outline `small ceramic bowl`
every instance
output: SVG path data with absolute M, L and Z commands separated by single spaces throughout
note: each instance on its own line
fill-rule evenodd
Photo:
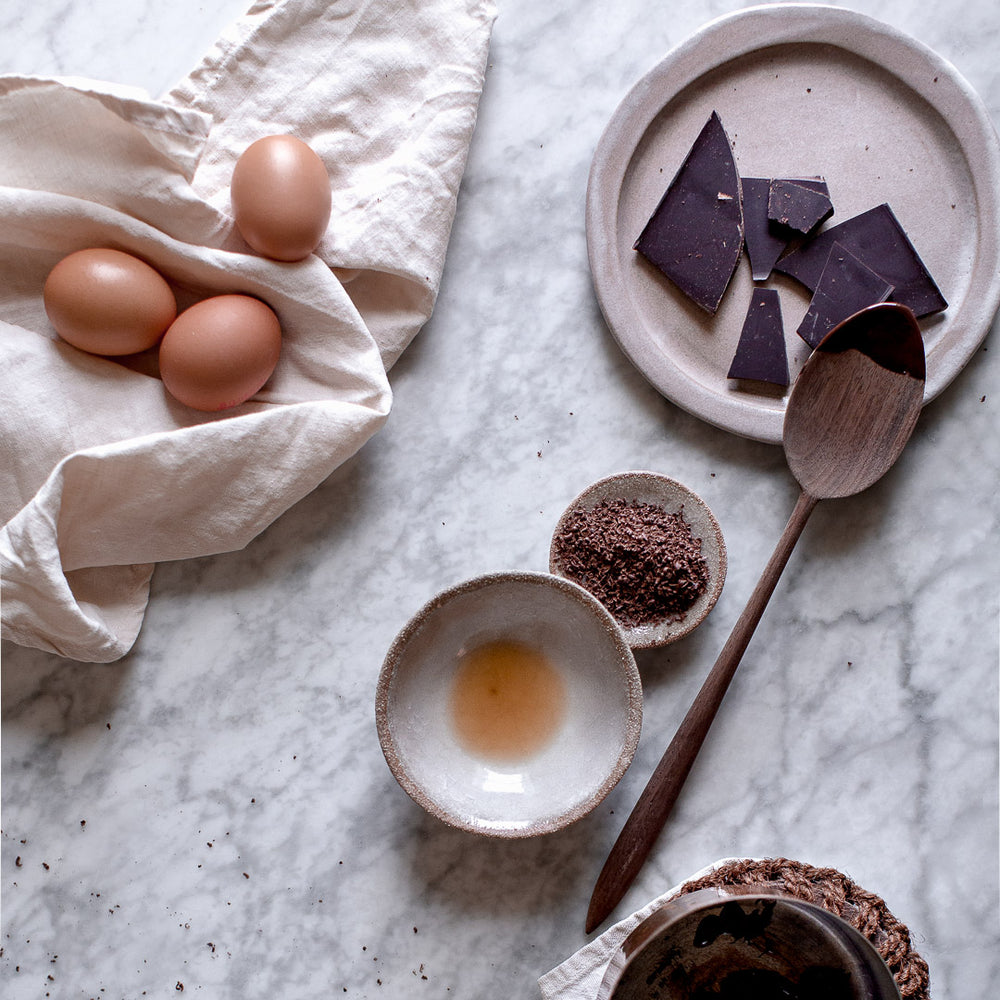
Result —
M 697 599 L 680 617 L 669 618 L 650 624 L 619 623 L 630 645 L 633 649 L 656 647 L 671 643 L 687 635 L 702 622 L 714 606 L 722 590 L 727 570 L 727 555 L 721 528 L 708 506 L 697 494 L 673 479 L 653 472 L 631 471 L 607 477 L 593 484 L 573 500 L 556 524 L 550 549 L 549 570 L 554 574 L 570 578 L 558 558 L 557 541 L 568 519 L 578 510 L 590 510 L 605 501 L 623 500 L 656 505 L 671 515 L 681 511 L 684 521 L 690 526 L 692 537 L 701 540 L 701 553 L 708 565 L 708 584 Z
M 558 830 L 590 812 L 616 784 L 630 764 L 639 739 L 642 711 L 641 682 L 631 650 L 611 614 L 582 587 L 547 573 L 509 572 L 484 575 L 448 589 L 425 605 L 400 632 L 386 655 L 376 691 L 376 720 L 380 742 L 389 767 L 403 789 L 428 812 L 454 827 L 499 838 L 529 837 Z M 542 744 L 520 750 L 515 743 L 500 755 L 461 728 L 477 715 L 458 699 L 471 656 L 510 646 L 541 656 L 557 677 L 550 711 L 541 714 Z M 514 695 L 513 711 L 534 703 L 530 684 Z
M 735 888 L 703 888 L 669 901 L 644 919 L 629 934 L 609 962 L 597 1000 L 648 1000 L 653 996 L 675 997 L 731 996 L 758 997 L 822 997 L 826 1000 L 899 1000 L 900 993 L 891 974 L 875 947 L 850 924 L 818 905 L 783 895 L 740 892 Z

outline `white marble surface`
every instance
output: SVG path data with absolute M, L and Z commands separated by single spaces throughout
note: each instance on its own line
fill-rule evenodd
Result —
M 396 399 L 389 423 L 357 456 L 241 552 L 157 567 L 146 622 L 132 653 L 111 666 L 81 664 L 3 644 L 2 994 L 7 998 L 177 996 L 234 997 L 536 997 L 536 978 L 584 944 L 583 919 L 593 882 L 622 821 L 740 611 L 797 494 L 780 450 L 711 428 L 661 399 L 621 355 L 598 314 L 588 274 L 582 210 L 589 161 L 603 126 L 632 83 L 685 35 L 738 2 L 687 0 L 660 8 L 638 0 L 500 0 L 487 82 L 436 314 L 391 373 Z M 999 357 L 997 327 L 955 383 L 926 410 L 904 458 L 882 483 L 860 497 L 821 505 L 806 529 L 663 839 L 618 912 L 623 915 L 718 856 L 779 855 L 838 868 L 886 899 L 930 964 L 934 997 L 988 997 L 1000 980 L 997 810 Z M 378 749 L 373 712 L 375 678 L 388 644 L 409 615 L 438 589 L 484 570 L 545 567 L 550 530 L 566 502 L 594 479 L 629 468 L 653 468 L 686 482 L 711 504 L 728 539 L 730 578 L 709 622 L 678 646 L 639 656 L 647 701 L 643 734 L 634 766 L 597 812 L 560 834 L 530 842 L 494 842 L 452 830 L 422 813 L 395 784 Z M 244 3 L 42 0 L 0 13 L 0 70 L 84 75 L 164 90 L 190 67 Z M 927 5 L 908 0 L 854 4 L 915 36 L 954 62 L 1000 121 L 999 15 L 993 0 Z

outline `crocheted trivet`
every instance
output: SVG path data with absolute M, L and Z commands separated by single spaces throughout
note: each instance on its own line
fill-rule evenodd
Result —
M 912 947 L 908 928 L 893 915 L 880 897 L 862 888 L 836 869 L 815 867 L 786 858 L 759 860 L 739 860 L 724 862 L 709 874 L 683 884 L 678 892 L 685 894 L 699 889 L 732 886 L 752 886 L 784 894 L 819 905 L 851 924 L 873 944 L 890 970 L 904 1000 L 929 1000 L 929 977 L 927 963 Z

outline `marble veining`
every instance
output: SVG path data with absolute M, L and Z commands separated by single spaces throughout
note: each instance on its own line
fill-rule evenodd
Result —
M 501 0 L 483 99 L 435 315 L 390 373 L 396 399 L 387 425 L 361 452 L 242 551 L 156 567 L 145 624 L 133 652 L 115 665 L 93 666 L 3 644 L 2 995 L 12 999 L 101 997 L 536 997 L 535 979 L 584 944 L 583 920 L 593 881 L 621 823 L 740 612 L 798 493 L 779 450 L 709 427 L 660 398 L 624 358 L 604 326 L 590 285 L 582 214 L 590 159 L 603 127 L 626 90 L 674 44 L 736 1 L 685 0 L 660 9 L 636 0 Z M 970 365 L 925 412 L 899 466 L 863 496 L 820 504 L 801 539 L 661 843 L 617 912 L 622 916 L 719 856 L 780 856 L 838 868 L 887 900 L 929 962 L 934 997 L 987 997 L 1000 979 L 997 828 L 998 499 L 1000 368 L 996 326 Z M 529 842 L 493 842 L 451 829 L 421 812 L 396 785 L 379 751 L 374 722 L 374 683 L 387 646 L 409 616 L 438 589 L 490 569 L 545 569 L 550 532 L 567 502 L 588 484 L 613 472 L 649 468 L 679 479 L 706 499 L 720 520 L 729 552 L 728 584 L 707 623 L 679 645 L 638 655 L 646 699 L 643 734 L 632 770 L 593 814 L 559 834 Z M 244 2 L 149 4 L 40 0 L 0 14 L 0 71 L 94 76 L 161 92 L 195 63 Z M 1000 121 L 1000 83 L 994 65 L 1000 18 L 991 0 L 954 5 L 861 0 L 852 5 L 910 33 L 956 64 Z

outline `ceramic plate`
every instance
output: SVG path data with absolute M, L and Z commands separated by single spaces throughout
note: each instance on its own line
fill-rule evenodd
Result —
M 887 201 L 949 303 L 948 310 L 921 320 L 927 354 L 926 401 L 938 395 L 962 369 L 986 335 L 1000 302 L 1000 143 L 985 106 L 955 68 L 920 43 L 865 15 L 828 6 L 780 4 L 747 9 L 713 21 L 673 51 L 632 89 L 617 110 L 599 142 L 591 169 L 587 198 L 587 240 L 594 285 L 606 322 L 628 358 L 665 397 L 706 421 L 749 438 L 780 443 L 787 392 L 766 387 L 756 392 L 726 377 L 754 286 L 745 254 L 714 318 L 693 305 L 631 248 L 713 109 L 722 117 L 742 176 L 825 176 L 836 210 L 827 227 Z M 808 308 L 809 293 L 791 279 L 775 274 L 764 285 L 779 290 L 792 379 L 810 350 L 794 331 Z

